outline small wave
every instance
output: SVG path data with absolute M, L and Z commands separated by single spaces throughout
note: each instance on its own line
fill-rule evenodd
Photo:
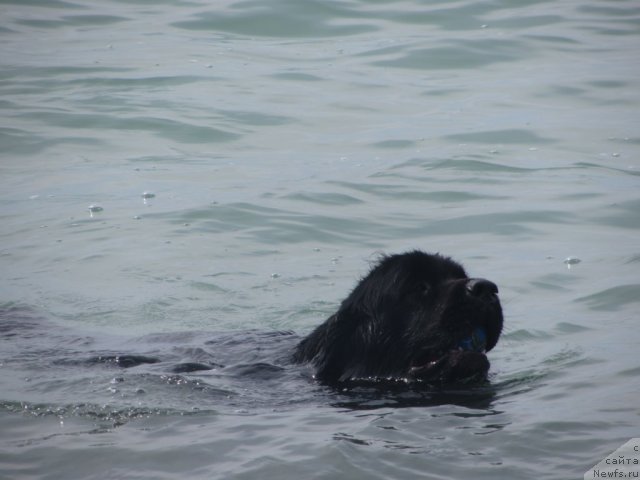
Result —
M 626 285 L 621 285 L 603 290 L 599 292 L 576 299 L 577 302 L 584 303 L 591 309 L 597 311 L 616 311 L 625 307 L 626 305 L 640 302 L 640 284 L 630 284 Z

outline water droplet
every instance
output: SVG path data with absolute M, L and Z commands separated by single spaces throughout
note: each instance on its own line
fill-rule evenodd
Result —
M 92 218 L 94 217 L 94 213 L 102 212 L 103 210 L 103 208 L 102 207 L 98 205 L 93 204 L 88 207 L 89 214 L 90 212 L 90 217 Z
M 143 192 L 141 196 L 143 199 L 143 203 L 146 205 L 150 205 L 148 201 L 149 200 L 156 197 L 154 193 L 145 191 L 146 192 Z
M 581 261 L 579 258 L 575 257 L 568 257 L 564 260 L 564 264 L 570 269 L 572 265 L 575 265 L 581 262 Z
M 271 276 L 271 278 L 275 279 L 280 277 L 280 274 L 276 273 L 272 273 Z
M 140 216 L 136 215 L 132 218 L 136 220 L 140 220 L 141 218 Z

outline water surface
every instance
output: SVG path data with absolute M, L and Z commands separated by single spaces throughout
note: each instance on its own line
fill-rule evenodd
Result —
M 356 0 L 188 1 L 7 1 L 0 1 L 0 221 L 0 476 L 11 478 L 513 478 L 576 478 L 638 432 L 640 255 L 639 69 L 640 11 L 634 1 L 420 2 Z M 459 392 L 337 392 L 313 383 L 308 372 L 277 362 L 299 338 L 329 315 L 380 254 L 417 248 L 452 255 L 471 273 L 499 284 L 507 331 L 491 355 L 491 386 Z M 189 362 L 209 363 L 211 371 L 171 372 L 172 365 Z M 114 359 L 146 357 L 161 361 L 124 366 Z

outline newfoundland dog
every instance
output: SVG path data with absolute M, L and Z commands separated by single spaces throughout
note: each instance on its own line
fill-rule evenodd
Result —
M 340 306 L 338 310 L 297 345 L 294 355 L 295 362 L 310 362 L 315 369 L 315 378 L 323 383 L 332 384 L 366 381 L 415 381 L 433 385 L 449 383 L 486 380 L 490 364 L 485 354 L 497 344 L 503 325 L 503 316 L 497 286 L 489 280 L 468 277 L 462 266 L 449 258 L 436 254 L 413 251 L 408 253 L 386 256 L 362 279 Z

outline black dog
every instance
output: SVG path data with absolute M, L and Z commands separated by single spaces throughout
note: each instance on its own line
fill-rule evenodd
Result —
M 446 257 L 415 251 L 385 257 L 362 279 L 336 312 L 297 345 L 293 360 L 300 362 L 311 362 L 316 370 L 316 379 L 329 384 L 358 381 L 403 380 L 439 384 L 461 381 L 485 379 L 490 365 L 485 353 L 495 346 L 502 331 L 503 319 L 497 285 L 487 280 L 468 277 L 461 265 Z

